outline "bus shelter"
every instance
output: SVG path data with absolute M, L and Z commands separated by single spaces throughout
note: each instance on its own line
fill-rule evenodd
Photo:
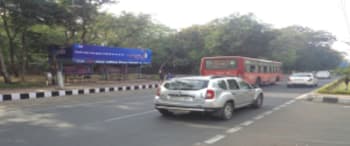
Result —
M 50 50 L 51 56 L 54 56 L 52 60 L 58 65 L 58 70 L 62 71 L 67 81 L 67 77 L 78 77 L 81 79 L 89 79 L 93 74 L 103 75 L 100 77 L 106 80 L 111 80 L 115 79 L 122 80 L 128 77 L 128 73 L 137 73 L 141 78 L 142 72 L 142 65 L 150 64 L 152 60 L 152 49 L 129 48 L 109 47 L 105 46 L 91 45 L 74 44 L 69 47 L 63 48 L 55 48 Z

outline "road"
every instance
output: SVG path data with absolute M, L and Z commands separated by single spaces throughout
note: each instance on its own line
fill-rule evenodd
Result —
M 308 146 L 319 145 L 323 146 L 336 145 L 350 145 L 349 135 L 350 131 L 350 118 L 349 114 L 350 108 L 340 105 L 315 103 L 294 99 L 297 97 L 314 89 L 315 88 L 286 88 L 284 84 L 279 84 L 274 86 L 264 87 L 265 95 L 264 106 L 260 109 L 243 108 L 236 111 L 233 119 L 228 121 L 222 121 L 199 114 L 191 115 L 181 115 L 170 118 L 162 117 L 153 107 L 153 96 L 156 90 L 131 91 L 67 97 L 9 102 L 0 104 L 0 146 L 128 146 L 180 146 L 207 145 L 226 146 L 230 145 L 245 146 L 257 145 L 262 146 Z M 322 80 L 322 85 L 330 80 Z

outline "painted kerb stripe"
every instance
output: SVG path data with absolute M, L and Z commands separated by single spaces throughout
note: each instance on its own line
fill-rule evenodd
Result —
M 66 96 L 77 95 L 88 94 L 108 92 L 119 91 L 120 91 L 141 90 L 151 88 L 156 88 L 159 86 L 157 83 L 145 84 L 133 85 L 123 86 L 109 87 L 89 88 L 80 89 L 62 90 L 45 91 L 37 92 L 20 93 L 4 94 L 0 94 L 0 102 L 3 101 L 20 100 L 31 99 L 42 98 L 46 98 L 60 96 Z

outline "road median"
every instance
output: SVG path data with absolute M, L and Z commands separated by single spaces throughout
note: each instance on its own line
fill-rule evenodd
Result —
M 340 78 L 340 79 L 334 81 L 330 83 L 325 85 L 318 89 L 313 91 L 314 92 L 309 93 L 306 99 L 306 100 L 311 101 L 319 102 L 332 103 L 345 104 L 350 105 L 350 90 L 347 90 L 344 82 L 344 78 Z
M 111 92 L 118 92 L 136 90 L 144 90 L 148 89 L 157 88 L 159 83 L 155 81 L 151 81 L 149 82 L 129 83 L 125 83 L 121 85 L 120 84 L 116 85 L 100 85 L 76 87 L 72 87 L 64 89 L 46 89 L 42 90 L 40 89 L 36 89 L 28 90 L 21 92 L 4 93 L 0 94 L 0 102 L 18 100 L 25 100 L 32 99 L 47 98 L 54 97 L 67 96 L 80 95 L 93 94 Z

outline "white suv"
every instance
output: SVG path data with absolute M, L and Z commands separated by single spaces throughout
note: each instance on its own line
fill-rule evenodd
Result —
M 173 111 L 185 111 L 208 112 L 221 118 L 225 120 L 231 119 L 234 109 L 246 106 L 251 106 L 258 108 L 262 106 L 263 102 L 263 92 L 261 88 L 256 88 L 252 86 L 240 78 L 234 77 L 210 76 L 196 76 L 190 77 L 174 78 L 161 84 L 161 85 L 158 89 L 157 94 L 155 97 L 155 107 L 162 115 L 167 116 L 173 115 Z

